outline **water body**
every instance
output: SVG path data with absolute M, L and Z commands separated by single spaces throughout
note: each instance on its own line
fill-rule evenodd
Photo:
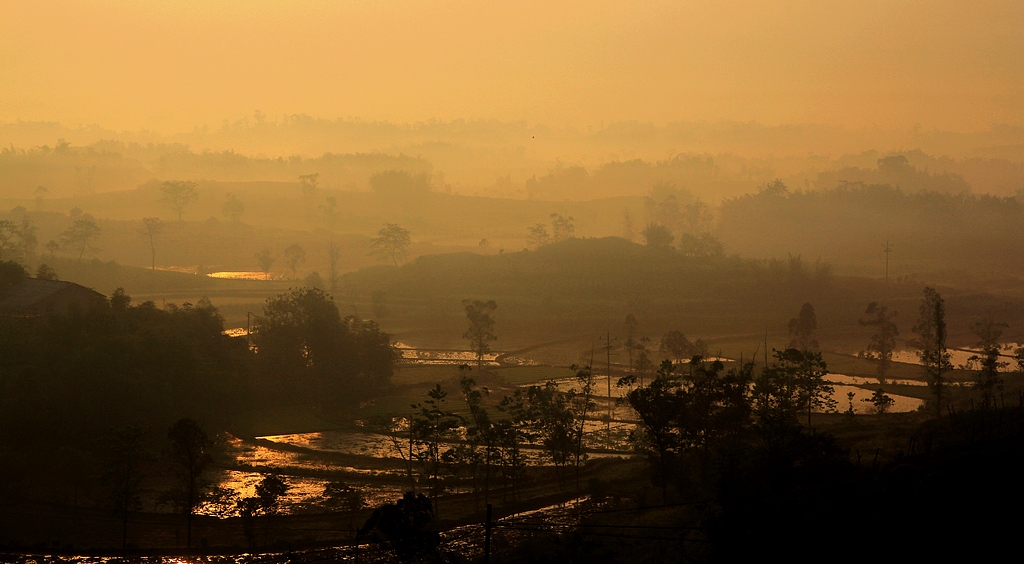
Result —
M 835 384 L 832 398 L 837 402 L 837 410 L 844 413 L 849 405 L 849 399 L 847 393 L 854 392 L 853 405 L 854 412 L 860 414 L 876 413 L 874 405 L 870 401 L 874 390 L 851 385 Z M 916 411 L 924 406 L 924 401 L 920 399 L 896 394 L 887 393 L 886 395 L 893 399 L 895 403 L 888 409 L 889 413 L 900 413 Z
M 222 279 L 245 280 L 263 280 L 279 278 L 279 275 L 271 273 L 269 276 L 265 273 L 261 271 L 219 271 L 206 274 L 208 277 Z
M 395 342 L 394 346 L 400 351 L 402 363 L 429 365 L 450 365 L 473 364 L 477 362 L 477 354 L 471 351 L 442 349 L 425 349 L 415 348 L 401 342 Z M 501 364 L 497 361 L 501 353 L 491 352 L 483 355 L 482 364 L 486 366 L 497 366 Z
M 1008 343 L 1000 346 L 1000 362 L 1004 364 L 998 368 L 1000 372 L 1014 372 L 1018 367 L 1013 357 L 1014 350 L 1022 345 L 1018 343 Z M 963 349 L 948 349 L 952 366 L 958 368 L 966 366 L 972 356 L 980 356 L 983 352 L 977 349 L 965 348 Z M 921 365 L 921 361 L 918 355 L 919 351 L 915 349 L 902 349 L 894 351 L 892 361 L 901 363 Z

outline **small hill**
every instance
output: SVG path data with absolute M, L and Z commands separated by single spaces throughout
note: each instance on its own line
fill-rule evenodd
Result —
M 465 329 L 463 299 L 495 299 L 499 306 L 495 314 L 502 351 L 581 334 L 588 341 L 608 332 L 625 340 L 624 318 L 631 313 L 639 320 L 638 335 L 648 335 L 656 342 L 668 330 L 680 330 L 691 336 L 724 340 L 740 338 L 749 351 L 768 338 L 769 346 L 784 346 L 788 339 L 788 323 L 807 301 L 817 309 L 819 339 L 824 347 L 854 352 L 865 347 L 871 331 L 857 323 L 870 301 L 884 302 L 901 313 L 897 322 L 909 338 L 925 282 L 909 280 L 887 286 L 882 280 L 832 274 L 830 265 L 799 259 L 758 261 L 734 257 L 689 257 L 676 252 L 661 252 L 615 237 L 595 239 L 572 239 L 535 250 L 491 255 L 460 253 L 423 256 L 399 267 L 374 267 L 347 274 L 338 301 L 356 309 L 369 309 L 371 298 L 387 312 L 377 321 L 398 336 L 432 346 L 463 346 L 461 336 Z M 1013 327 L 1013 320 L 1024 320 L 1024 309 L 1018 301 L 999 299 L 986 294 L 939 287 L 946 299 L 951 338 L 971 339 L 967 333 L 971 318 L 997 306 Z

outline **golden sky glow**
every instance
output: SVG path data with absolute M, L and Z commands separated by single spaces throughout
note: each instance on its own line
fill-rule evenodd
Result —
M 272 118 L 289 114 L 399 121 L 468 118 L 492 118 L 581 127 L 616 121 L 754 120 L 770 124 L 811 122 L 855 127 L 981 129 L 996 123 L 1024 124 L 1024 1 L 806 1 L 764 2 L 640 1 L 501 2 L 448 0 L 412 1 L 213 0 L 63 2 L 0 0 L 0 121 L 52 120 L 71 125 L 93 123 L 120 129 L 188 130 L 197 125 L 215 125 L 260 111 Z

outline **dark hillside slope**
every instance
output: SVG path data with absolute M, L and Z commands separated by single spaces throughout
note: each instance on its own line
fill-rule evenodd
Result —
M 621 334 L 624 317 L 632 313 L 639 321 L 639 334 L 658 339 L 665 331 L 677 329 L 694 336 L 713 337 L 747 334 L 751 343 L 762 342 L 767 329 L 770 345 L 781 346 L 788 340 L 787 323 L 807 301 L 817 309 L 819 338 L 824 346 L 858 350 L 866 344 L 870 332 L 857 323 L 870 301 L 881 301 L 902 312 L 898 322 L 909 338 L 924 283 L 908 281 L 886 287 L 883 280 L 833 276 L 828 266 L 794 259 L 787 261 L 755 261 L 734 257 L 712 258 L 687 257 L 674 252 L 658 252 L 616 237 L 598 239 L 573 239 L 531 251 L 484 256 L 466 253 L 423 256 L 401 267 L 374 267 L 346 275 L 347 296 L 340 296 L 338 301 L 360 301 L 376 293 L 386 297 L 389 312 L 383 326 L 401 337 L 418 328 L 431 327 L 430 334 L 420 336 L 433 346 L 460 346 L 465 323 L 461 303 L 462 299 L 495 299 L 499 305 L 496 315 L 502 350 L 577 334 Z M 938 288 L 947 298 L 951 336 L 965 333 L 971 317 L 994 308 L 1014 327 L 1013 319 L 1023 319 L 1021 304 L 977 293 Z M 854 341 L 840 347 L 832 339 Z

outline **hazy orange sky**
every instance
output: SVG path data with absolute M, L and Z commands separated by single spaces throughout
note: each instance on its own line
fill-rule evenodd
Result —
M 1024 7 L 1022 0 L 704 2 L 700 1 L 469 1 L 273 0 L 51 1 L 0 0 L 0 122 L 43 120 L 170 132 L 237 119 L 259 110 L 272 119 L 288 114 L 398 121 L 492 118 L 584 127 L 615 121 L 754 120 L 768 124 L 813 123 L 862 127 L 978 130 L 999 122 L 1024 126 Z

